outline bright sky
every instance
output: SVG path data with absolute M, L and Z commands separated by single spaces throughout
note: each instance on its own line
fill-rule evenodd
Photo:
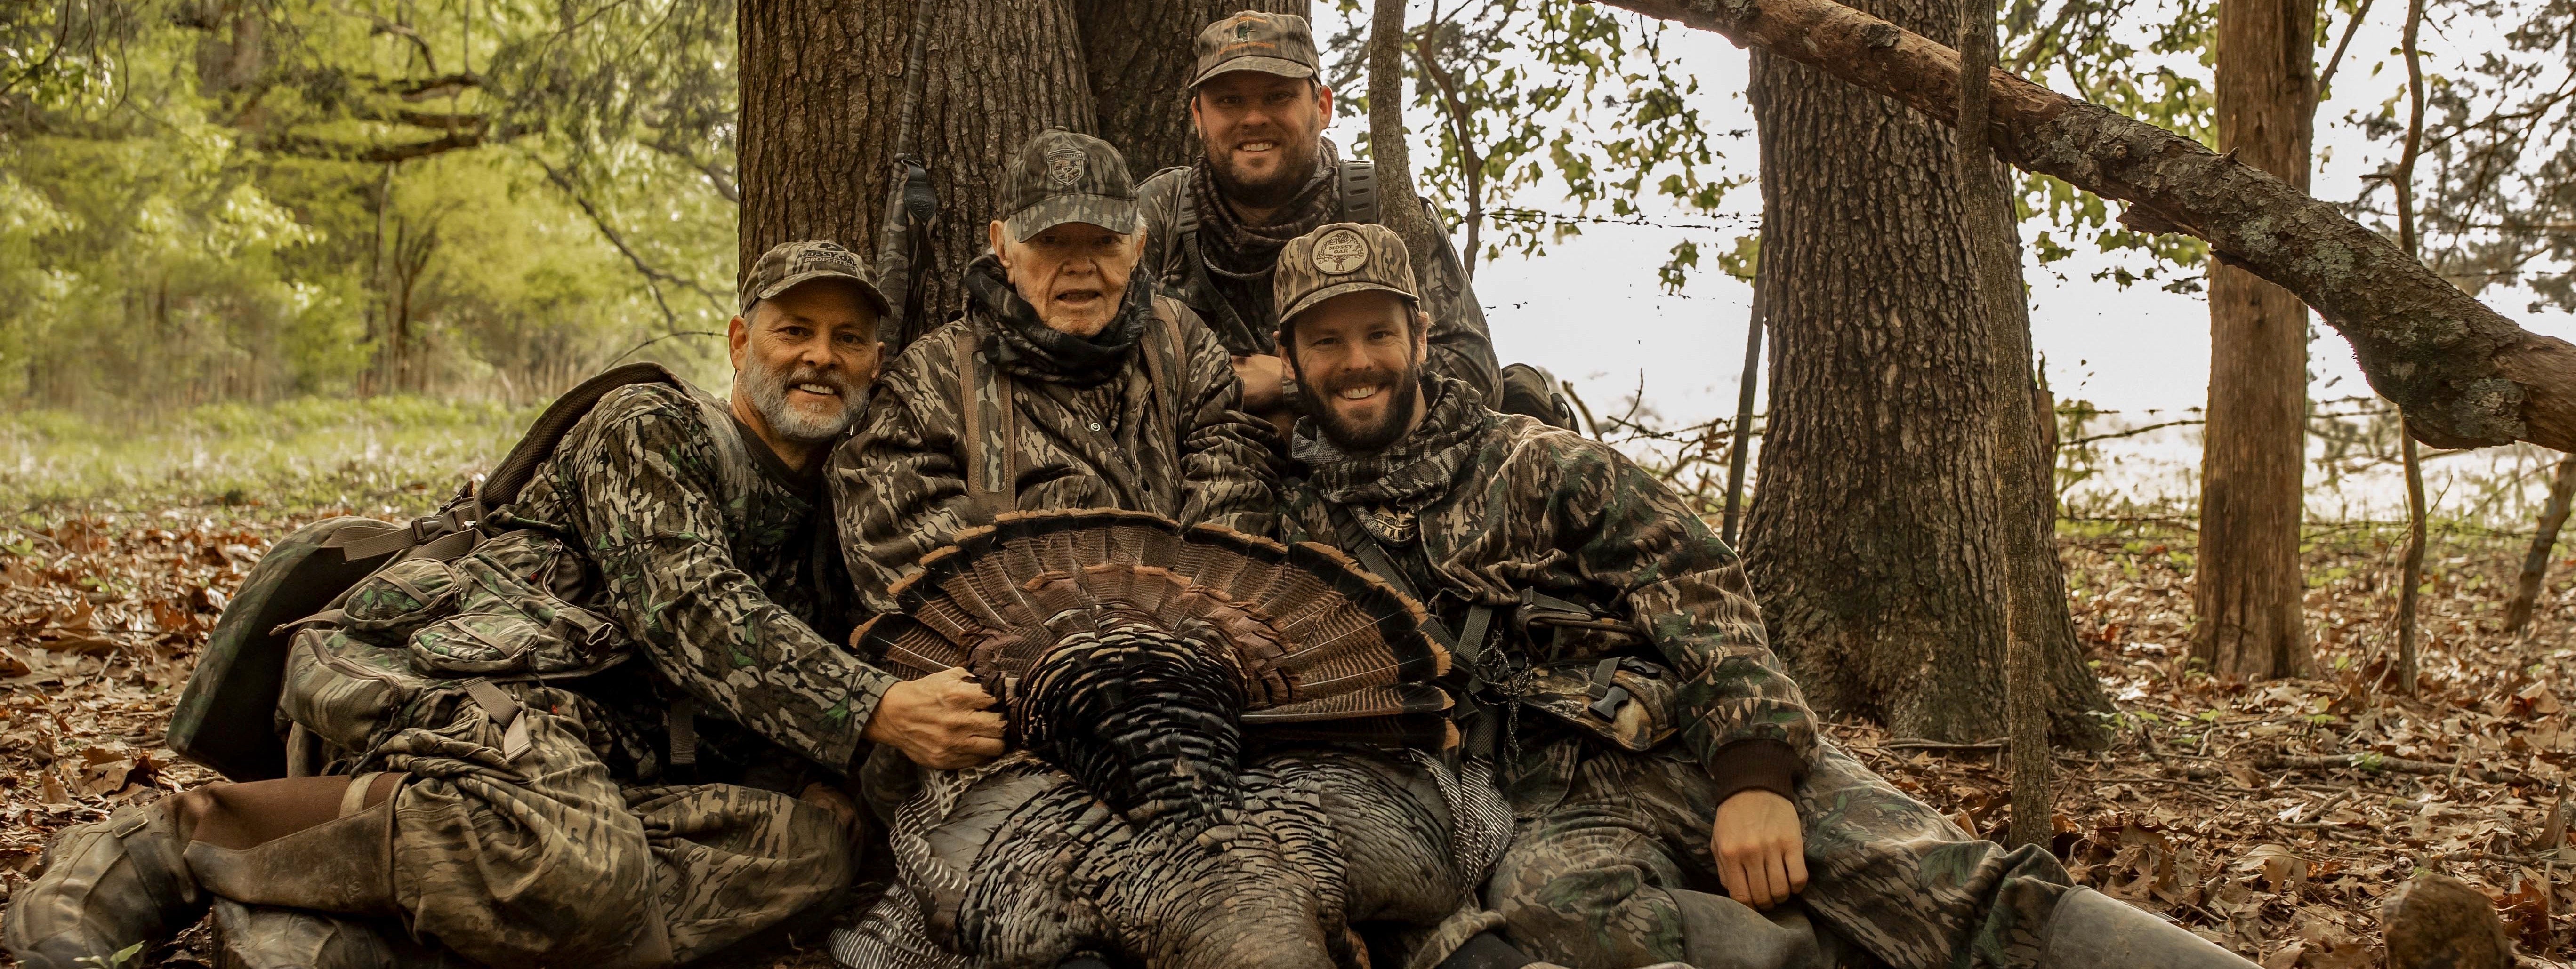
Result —
M 1724 225 L 1722 230 L 1598 224 L 1536 259 L 1509 256 L 1479 269 L 1475 280 L 1502 360 L 1537 362 L 1574 383 L 1596 412 L 1622 407 L 1643 386 L 1647 406 L 1673 424 L 1732 416 L 1743 355 L 1750 288 L 1714 270 L 1711 256 L 1751 230 L 1759 210 L 1759 190 L 1747 185 L 1727 198 L 1731 220 L 1648 209 L 1651 219 Z M 2148 256 L 2083 254 L 2050 266 L 2029 263 L 2034 340 L 2059 399 L 2086 399 L 2143 425 L 2204 404 L 2210 351 L 2207 306 L 2201 294 L 2168 294 L 2152 283 L 2126 288 L 2090 277 L 2123 259 L 2133 270 L 2146 268 Z M 2368 142 L 2345 117 L 2376 113 L 2390 97 L 2403 97 L 2403 63 L 2393 58 L 2403 6 L 2379 5 L 2361 31 L 2317 117 L 2315 195 L 2340 202 L 2358 196 L 2362 175 L 2384 163 L 2387 145 Z M 1665 50 L 1698 77 L 1703 130 L 1750 132 L 1755 126 L 1745 98 L 1748 56 L 1715 34 L 1674 27 L 1665 34 Z M 2184 429 L 2139 439 L 2136 477 L 2150 486 L 2188 495 L 2198 450 L 2197 436 Z M 2345 343 L 2323 322 L 2313 322 L 2311 397 L 2329 399 L 2370 393 Z M 2533 331 L 2576 340 L 2576 317 L 2554 311 L 2530 312 L 2528 295 L 2501 287 L 2487 292 L 2486 303 Z M 1679 295 L 1661 292 L 1655 273 L 1671 246 L 1688 237 L 1700 242 L 1703 269 Z M 2492 40 L 2427 32 L 2428 70 L 2440 54 L 2479 50 Z M 1752 174 L 1759 156 L 1750 133 L 1723 146 L 1728 173 Z M 2340 508 L 2310 508 L 2313 516 L 2388 511 L 2375 500 Z M 1319 37 L 1345 29 L 1325 4 L 1317 4 Z M 1527 197 L 1511 204 L 1553 211 L 1570 209 L 1550 198 Z M 1356 137 L 1354 119 L 1342 118 L 1334 132 L 1344 142 Z M 2182 61 L 2172 68 L 2206 78 L 2209 68 Z M 2441 495 L 2447 467 L 2435 465 L 2434 492 Z M 1411 126 L 1426 134 L 1435 120 L 1426 113 Z M 1434 156 L 1426 141 L 1414 149 L 1416 160 Z M 2519 455 L 2512 462 L 2535 466 L 2538 455 Z M 2046 226 L 2035 222 L 2022 231 L 2027 239 Z M 2344 24 L 2339 14 L 2330 27 L 2339 36 Z

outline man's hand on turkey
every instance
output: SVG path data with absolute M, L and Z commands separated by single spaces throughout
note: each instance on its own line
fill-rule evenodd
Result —
M 1766 909 L 1805 889 L 1807 881 L 1800 824 L 1795 807 L 1790 800 L 1768 790 L 1743 790 L 1728 798 L 1717 810 L 1710 844 L 1723 886 L 1732 899 L 1758 909 Z
M 994 699 L 960 667 L 897 684 L 886 691 L 863 733 L 868 741 L 893 746 L 923 768 L 954 770 L 975 766 L 1003 754 L 1003 715 L 992 711 Z

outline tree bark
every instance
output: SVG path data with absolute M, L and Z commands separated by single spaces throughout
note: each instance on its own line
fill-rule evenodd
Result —
M 2010 846 L 2047 845 L 2053 832 L 2052 765 L 2048 736 L 2045 656 L 2034 636 L 2046 623 L 2042 611 L 2065 608 L 2062 574 L 2041 568 L 2042 558 L 2054 559 L 2053 496 L 2042 505 L 2038 478 L 2012 459 L 2025 451 L 2044 455 L 2049 449 L 2034 423 L 2042 411 L 2029 405 L 2045 395 L 2034 381 L 2028 353 L 2028 308 L 2018 271 L 2019 256 L 2010 195 L 1987 142 L 1989 105 L 1985 86 L 1962 84 L 1954 164 L 1964 205 L 1963 229 L 1980 292 L 1979 306 L 1989 342 L 1999 350 L 1990 354 L 1988 444 L 1996 465 L 1992 482 L 2001 508 L 2046 509 L 2047 530 L 2003 526 L 2012 539 L 1999 548 L 2007 560 L 2004 671 L 2010 764 L 2011 811 L 2005 842 Z M 1982 75 L 1996 63 L 1997 0 L 1966 0 L 1960 4 L 1962 71 L 1968 78 Z M 2001 349 L 2022 347 L 2018 358 Z
M 2509 634 L 2518 633 L 2530 620 L 2561 530 L 2570 513 L 2571 499 L 2576 499 L 2576 457 L 2562 459 L 2556 467 L 2543 513 L 2538 522 L 2537 531 L 2518 578 L 2516 590 L 2505 611 L 2503 630 Z
M 1193 63 L 1191 43 L 1198 29 L 1247 3 L 1228 0 L 955 0 L 939 4 L 928 24 L 927 75 L 912 134 L 940 199 L 940 216 L 931 231 L 936 258 L 917 272 L 927 309 L 901 337 L 904 343 L 935 327 L 958 309 L 960 270 L 986 248 L 986 225 L 1000 214 L 1000 176 L 1011 155 L 1028 137 L 1053 125 L 1093 134 L 1120 146 L 1136 179 L 1196 156 L 1182 92 Z M 871 252 L 883 212 L 904 90 L 905 53 L 917 0 L 743 0 L 740 6 L 742 199 L 737 272 L 746 271 L 769 246 L 796 239 L 828 238 L 861 253 Z M 1306 0 L 1257 0 L 1247 6 L 1303 12 Z
M 2004 637 L 2010 556 L 1992 550 L 2035 546 L 2051 515 L 2032 503 L 2009 508 L 1997 494 L 1995 474 L 2035 475 L 2039 438 L 1999 456 L 1989 444 L 1995 353 L 2028 361 L 2027 329 L 2013 346 L 1998 346 L 1984 328 L 1973 265 L 1959 228 L 1964 209 L 1952 172 L 1951 140 L 1921 117 L 1879 96 L 1822 81 L 1815 69 L 1757 51 L 1749 94 L 1759 127 L 1765 234 L 1761 270 L 1770 340 L 1769 421 L 1745 541 L 1748 564 L 1773 640 L 1819 710 L 1878 719 L 1900 735 L 1979 741 L 2005 733 Z M 2054 709 L 2069 714 L 2105 706 L 2073 638 L 2061 582 L 2048 593 L 2033 639 L 2049 660 Z M 1873 9 L 1932 29 L 1955 30 L 1956 0 L 1870 0 Z M 2007 265 L 2018 288 L 2019 253 L 2015 243 Z M 2052 544 L 2044 567 L 2058 572 Z M 2028 412 L 2026 390 L 2011 405 Z
M 1997 154 L 2013 165 L 2131 205 L 2122 221 L 2145 231 L 2189 233 L 2210 243 L 2215 254 L 2299 295 L 2347 339 L 2374 390 L 2403 407 L 2411 436 L 2436 447 L 2460 448 L 2527 440 L 2564 451 L 2576 449 L 2576 344 L 2528 332 L 2444 281 L 2390 241 L 2287 183 L 2166 130 L 2054 92 L 1998 70 L 1990 73 Z M 1891 98 L 1945 124 L 1955 116 L 1959 60 L 1953 50 L 1870 14 L 1824 0 L 1604 0 L 1609 5 L 1706 29 Z
M 1371 160 L 1375 163 L 1380 197 L 1379 221 L 1402 238 L 1411 251 L 1424 251 L 1436 245 L 1432 223 L 1424 214 L 1412 180 L 1402 95 L 1404 48 L 1409 36 L 1403 25 L 1404 0 L 1375 0 L 1367 59 L 1367 77 Z
M 2310 651 L 2303 634 L 2303 583 L 2299 560 L 2305 437 L 2307 308 L 2298 296 L 2223 261 L 2210 267 L 2211 362 L 2202 472 L 2200 540 L 2194 574 L 2196 612 L 2193 657 L 2224 678 L 2263 679 L 2300 675 L 2309 668 Z M 2303 191 L 2307 189 L 2314 106 L 2313 46 L 2316 0 L 2221 0 L 2218 16 L 2216 70 L 2217 127 L 2221 149 Z

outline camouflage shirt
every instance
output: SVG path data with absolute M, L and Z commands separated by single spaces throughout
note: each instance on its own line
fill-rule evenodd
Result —
M 854 659 L 839 643 L 853 623 L 847 578 L 832 538 L 826 494 L 818 473 L 795 474 L 750 429 L 735 425 L 712 433 L 739 433 L 754 466 L 730 488 L 702 409 L 671 385 L 641 385 L 612 391 L 573 427 L 508 512 L 521 523 L 549 528 L 587 552 L 594 589 L 580 598 L 620 624 L 649 664 L 652 684 L 633 683 L 633 662 L 583 689 L 658 751 L 669 699 L 692 698 L 700 712 L 702 758 L 711 769 L 741 771 L 774 762 L 772 745 L 834 770 L 845 769 L 860 749 L 862 731 L 894 676 Z
M 840 516 L 840 540 L 866 606 L 880 612 L 895 608 L 885 590 L 960 530 L 989 520 L 994 511 L 970 498 L 968 462 L 983 462 L 990 483 L 1016 509 L 1116 508 L 1157 513 L 1189 523 L 1210 522 L 1259 535 L 1273 533 L 1275 431 L 1238 411 L 1242 390 L 1225 351 L 1197 318 L 1171 299 L 1130 290 L 1151 301 L 1152 317 L 1112 372 L 1080 383 L 1038 371 L 999 346 L 1000 312 L 973 298 L 966 314 L 912 344 L 883 374 L 861 430 L 835 450 L 828 474 Z M 985 448 L 1004 384 L 1009 390 L 1016 479 L 1003 483 L 998 448 Z M 969 428 L 961 391 L 973 381 L 982 428 Z M 1152 371 L 1161 368 L 1173 387 L 1157 393 Z M 968 271 L 991 271 L 988 256 Z
M 1198 239 L 1179 238 L 1180 209 L 1191 191 L 1194 168 L 1178 167 L 1161 171 L 1138 186 L 1138 208 L 1147 235 L 1137 273 L 1160 281 L 1163 287 L 1204 319 L 1230 355 L 1277 355 L 1275 333 L 1278 323 L 1267 273 L 1240 286 L 1219 286 L 1202 261 Z M 1414 254 L 1412 267 L 1424 310 L 1430 314 L 1428 371 L 1468 383 L 1486 401 L 1496 400 L 1500 385 L 1499 368 L 1485 319 L 1458 254 L 1443 231 L 1438 249 Z M 1318 197 L 1326 207 L 1309 218 L 1314 226 L 1343 219 L 1336 185 L 1324 185 Z M 1338 180 L 1338 162 L 1328 143 L 1319 163 L 1318 179 Z M 1440 221 L 1425 209 L 1435 228 Z
M 1366 528 L 1450 630 L 1459 629 L 1471 603 L 1509 607 L 1525 589 L 1592 607 L 1593 613 L 1626 625 L 1631 633 L 1563 630 L 1545 653 L 1508 630 L 1486 649 L 1522 668 L 1591 663 L 1608 656 L 1646 654 L 1679 675 L 1672 710 L 1680 744 L 1728 788 L 1760 787 L 1788 794 L 1792 775 L 1813 758 L 1817 732 L 1800 690 L 1765 643 L 1761 619 L 1738 559 L 1669 487 L 1605 444 L 1519 416 L 1489 411 L 1458 381 L 1428 378 L 1429 411 L 1411 435 L 1375 455 L 1347 456 L 1316 436 L 1311 418 L 1300 423 L 1295 448 L 1304 478 L 1290 482 L 1282 511 L 1283 538 L 1342 545 L 1332 508 L 1347 508 L 1356 527 Z

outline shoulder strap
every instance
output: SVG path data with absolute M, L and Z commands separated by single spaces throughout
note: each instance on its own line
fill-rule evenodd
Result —
M 1339 179 L 1339 192 L 1342 221 L 1361 223 L 1380 223 L 1380 199 L 1373 160 L 1361 159 L 1346 159 L 1340 162 Z
M 1016 509 L 1017 452 L 1015 409 L 1009 381 L 998 374 L 986 374 L 971 325 L 960 325 L 951 340 L 960 389 L 961 431 L 969 437 L 961 442 L 968 500 L 991 516 Z M 995 401 L 990 426 L 986 422 L 979 389 L 989 375 L 994 385 Z
M 727 516 L 731 517 L 745 511 L 745 500 L 749 495 L 752 470 L 749 443 L 744 440 L 742 427 L 736 419 L 729 405 L 683 382 L 682 387 L 692 402 L 697 405 L 715 451 L 719 485 Z
M 1184 408 L 1178 383 L 1179 375 L 1186 372 L 1183 336 L 1173 299 L 1151 297 L 1151 315 L 1158 325 L 1154 328 L 1161 334 L 1159 351 L 1141 348 L 1153 394 L 1162 401 L 1169 417 L 1172 433 L 1177 437 L 1186 436 L 1188 428 L 1182 426 Z

